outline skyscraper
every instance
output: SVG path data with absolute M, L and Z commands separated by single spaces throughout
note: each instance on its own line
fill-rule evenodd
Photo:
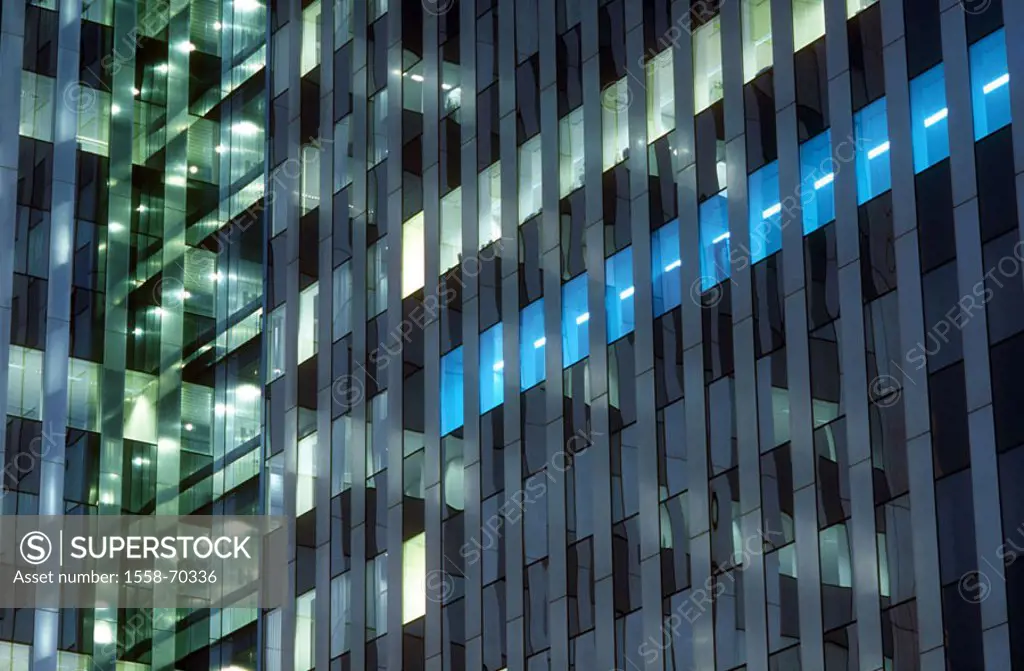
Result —
M 36 0 L 3 6 L 0 90 L 21 105 L 0 112 L 0 369 L 4 514 L 265 514 L 291 517 L 288 607 L 255 611 L 0 610 L 0 669 L 159 669 L 272 670 L 887 670 L 1024 668 L 1024 428 L 1018 381 L 1024 359 L 1023 139 L 1011 120 L 1024 118 L 1024 4 L 1013 0 L 264 0 Z

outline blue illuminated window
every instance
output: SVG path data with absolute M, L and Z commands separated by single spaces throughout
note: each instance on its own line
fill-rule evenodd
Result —
M 1000 29 L 970 46 L 969 53 L 975 139 L 979 140 L 1011 122 L 1009 83 L 1005 38 L 1005 29 Z
M 948 113 L 945 97 L 944 66 L 940 64 L 910 81 L 911 129 L 915 173 L 919 173 L 949 156 Z
M 479 370 L 480 386 L 480 411 L 481 415 L 503 403 L 503 373 L 504 365 L 502 347 L 502 329 L 500 323 L 480 334 L 480 366 Z
M 701 249 L 701 282 L 703 290 L 707 290 L 728 278 L 730 274 L 730 250 L 727 207 L 727 192 L 724 188 L 721 192 L 700 204 L 698 216 L 700 229 L 699 234 Z
M 781 207 L 779 189 L 778 162 L 773 161 L 748 176 L 748 214 L 750 238 L 751 263 L 756 263 L 780 250 L 782 245 L 781 220 Z
M 545 379 L 545 363 L 546 339 L 544 329 L 544 302 L 542 298 L 524 307 L 520 314 L 520 360 L 521 390 L 527 390 Z
M 680 277 L 681 267 L 678 220 L 674 220 L 652 232 L 651 242 L 653 299 L 654 317 L 660 316 L 681 304 L 681 292 Z
M 460 346 L 441 358 L 441 392 L 440 413 L 441 435 L 443 436 L 462 426 L 464 421 L 463 364 L 463 347 Z
M 800 189 L 803 220 L 803 229 L 805 236 L 835 219 L 834 194 L 834 173 L 839 167 L 831 153 L 830 131 L 827 130 L 803 143 L 800 147 L 801 178 Z
M 563 368 L 569 367 L 589 355 L 588 326 L 590 317 L 587 305 L 587 274 L 583 273 L 562 286 L 562 326 Z
M 607 342 L 611 343 L 633 331 L 635 327 L 634 312 L 634 291 L 632 264 L 632 248 L 628 247 L 606 260 L 606 286 L 605 297 L 607 317 Z
M 885 98 L 881 98 L 854 114 L 854 131 L 856 146 L 856 164 L 858 204 L 863 204 L 891 188 L 891 180 L 889 156 L 890 145 L 887 126 L 887 107 Z

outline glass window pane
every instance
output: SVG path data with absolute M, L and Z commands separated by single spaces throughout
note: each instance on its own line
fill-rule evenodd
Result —
M 587 305 L 587 274 L 583 273 L 564 285 L 562 289 L 562 324 L 563 368 L 571 366 L 589 354 L 589 331 L 588 324 L 590 316 Z
M 483 249 L 487 245 L 501 238 L 501 171 L 500 160 L 479 173 L 478 178 L 479 249 Z
M 350 572 L 346 572 L 331 579 L 330 587 L 331 597 L 330 611 L 331 617 L 330 644 L 331 656 L 336 657 L 348 651 L 350 647 L 350 639 L 351 609 Z
M 368 251 L 367 266 L 367 318 L 371 319 L 386 310 L 387 306 L 388 277 L 387 270 L 387 256 L 388 248 L 386 236 L 372 244 Z
M 352 180 L 351 170 L 353 151 L 350 132 L 351 114 L 338 121 L 335 126 L 334 137 L 335 148 L 333 152 L 334 162 L 333 190 L 336 192 L 351 184 Z
M 629 146 L 628 125 L 628 110 L 632 95 L 629 87 L 628 78 L 623 78 L 605 89 L 602 94 L 603 167 L 606 170 L 627 159 Z
M 772 67 L 773 60 L 772 51 L 770 0 L 742 0 L 741 7 L 744 71 L 744 83 L 752 80 L 761 72 Z
M 441 397 L 440 402 L 441 422 L 441 435 L 443 436 L 462 426 L 464 413 L 463 372 L 463 348 L 460 346 L 441 358 Z
M 462 210 L 461 187 L 456 189 L 441 199 L 441 212 L 440 217 L 441 221 L 440 250 L 440 273 L 443 274 L 459 264 L 462 252 Z
M 674 220 L 652 232 L 652 257 L 653 308 L 655 318 L 680 305 L 681 301 L 680 273 L 681 263 L 679 251 L 679 220 Z
M 748 217 L 750 229 L 751 262 L 756 263 L 780 250 L 782 242 L 781 233 L 781 204 L 779 198 L 778 162 L 774 161 L 748 176 Z
M 847 0 L 847 19 L 851 18 L 862 11 L 866 9 L 877 2 L 879 0 Z
M 891 188 L 891 180 L 889 158 L 889 144 L 886 114 L 887 107 L 885 98 L 881 98 L 854 114 L 854 131 L 856 150 L 856 168 L 858 187 L 858 204 L 862 204 Z
M 321 42 L 320 24 L 321 20 L 321 0 L 316 0 L 303 10 L 302 27 L 302 44 L 300 58 L 300 74 L 302 77 L 320 64 Z
M 560 197 L 563 197 L 574 190 L 583 186 L 584 174 L 584 137 L 583 108 L 579 107 L 561 119 L 559 123 L 560 163 Z
M 646 67 L 647 89 L 648 137 L 649 144 L 675 128 L 673 49 L 667 49 L 653 57 Z
M 300 516 L 314 507 L 315 503 L 316 480 L 317 472 L 316 462 L 317 442 L 317 433 L 315 432 L 299 441 L 297 445 L 297 472 L 296 495 L 296 515 Z
M 318 283 L 315 283 L 300 293 L 298 344 L 298 363 L 300 364 L 312 357 L 317 352 L 318 322 Z
M 910 96 L 913 152 L 915 173 L 920 172 L 949 156 L 948 111 L 945 100 L 944 66 L 940 64 L 910 81 Z
M 730 249 L 727 206 L 727 191 L 723 190 L 699 205 L 699 235 L 701 247 L 701 282 L 703 290 L 709 289 L 730 276 Z
M 368 111 L 369 125 L 367 156 L 371 167 L 379 163 L 388 156 L 387 128 L 387 111 L 388 103 L 387 96 L 388 92 L 386 88 L 368 100 Z
M 974 119 L 975 139 L 980 139 L 1010 123 L 1011 119 L 1009 84 L 1005 39 L 1005 29 L 1001 29 L 971 45 L 969 52 Z
M 352 25 L 353 5 L 352 0 L 332 0 L 334 3 L 334 48 L 338 49 L 353 37 Z
M 423 212 L 419 212 L 403 224 L 402 259 L 402 299 L 406 298 L 424 287 L 425 281 L 424 220 Z
M 425 615 L 426 597 L 426 556 L 425 533 L 421 533 L 403 542 L 402 553 L 402 621 L 403 625 Z
M 304 215 L 319 206 L 320 198 L 320 183 L 321 179 L 320 160 L 321 153 L 319 147 L 308 145 L 301 148 L 301 172 L 300 197 L 301 214 Z
M 333 293 L 332 297 L 333 305 L 333 340 L 338 340 L 352 331 L 352 288 L 351 261 L 347 261 L 333 270 Z
M 503 399 L 503 373 L 504 365 L 502 347 L 502 324 L 500 323 L 480 334 L 480 364 L 479 368 L 480 396 L 480 415 L 484 414 L 502 403 Z
M 824 0 L 793 0 L 792 6 L 794 26 L 794 50 L 797 51 L 816 40 L 825 34 L 825 23 Z
M 541 136 L 538 134 L 519 147 L 519 224 L 541 211 L 542 197 L 542 175 Z
M 805 236 L 835 219 L 834 194 L 834 163 L 831 154 L 830 131 L 826 130 L 800 146 L 801 179 L 801 201 L 803 217 L 803 229 Z
M 544 334 L 544 301 L 540 299 L 530 304 L 523 309 L 520 315 L 520 354 L 521 390 L 529 389 L 545 379 L 545 352 L 546 338 Z
M 634 287 L 632 269 L 632 248 L 628 247 L 606 260 L 606 288 L 605 297 L 607 316 L 607 342 L 611 343 L 633 331 L 635 326 L 634 307 Z
M 314 668 L 315 632 L 315 589 L 296 597 L 295 636 L 295 648 L 294 669 L 304 671 Z
M 19 135 L 49 142 L 53 141 L 53 128 L 54 110 L 53 103 L 55 80 L 32 72 L 23 70 L 20 104 L 20 114 Z M 77 89 L 81 92 L 86 89 Z
M 695 113 L 700 112 L 722 98 L 723 92 L 720 17 L 716 16 L 709 22 L 701 26 L 693 33 L 694 91 Z
M 285 316 L 287 304 L 283 304 L 269 314 L 267 345 L 267 384 L 282 376 L 285 363 Z

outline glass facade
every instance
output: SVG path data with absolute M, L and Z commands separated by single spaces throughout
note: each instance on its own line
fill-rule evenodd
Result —
M 1024 355 L 1024 297 L 1018 277 L 1021 190 L 1012 125 L 1022 9 L 1006 0 L 952 8 L 908 0 L 901 13 L 876 0 L 703 2 L 536 0 L 195 0 L 172 2 L 34 0 L 0 7 L 0 87 L 20 100 L 0 113 L 0 405 L 7 413 L 0 439 L 0 514 L 274 514 L 294 519 L 285 608 L 133 612 L 108 603 L 77 610 L 0 609 L 0 670 L 239 671 L 670 669 L 815 669 L 1024 668 L 1024 575 L 1010 558 L 1024 527 L 1024 431 L 1015 385 Z M 53 442 L 54 458 L 37 468 L 31 454 L 43 439 Z

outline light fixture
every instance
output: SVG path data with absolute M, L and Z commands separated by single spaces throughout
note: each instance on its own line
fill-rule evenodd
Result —
M 762 211 L 762 219 L 767 219 L 781 212 L 781 203 L 777 203 Z
M 830 184 L 834 181 L 834 173 L 829 173 L 814 182 L 814 189 L 819 190 Z
M 221 30 L 222 26 L 221 22 L 217 21 L 213 23 L 213 29 L 218 31 Z
M 98 246 L 98 250 L 101 251 L 105 251 L 106 249 L 106 244 L 104 243 L 100 243 Z
M 417 74 L 413 74 L 409 76 L 413 81 L 418 82 L 423 82 L 425 78 L 421 75 Z
M 238 11 L 248 12 L 249 11 L 256 11 L 263 6 L 255 0 L 234 0 L 234 8 Z
M 194 427 L 195 426 L 191 423 L 186 423 L 184 426 L 185 430 L 189 432 L 193 431 Z
M 493 364 L 492 369 L 495 372 L 500 372 L 503 370 L 504 366 L 504 362 L 502 361 L 498 361 L 497 363 Z
M 236 397 L 245 400 L 251 401 L 260 398 L 261 394 L 260 388 L 254 385 L 246 384 L 236 386 L 235 393 Z
M 730 239 L 730 233 L 726 232 L 711 240 L 712 244 L 717 244 L 726 240 Z
M 133 96 L 137 96 L 140 95 L 140 91 L 138 88 L 132 87 L 131 91 Z
M 948 108 L 945 107 L 928 117 L 924 121 L 924 126 L 927 128 L 947 118 L 948 114 Z
M 997 89 L 1005 85 L 1009 82 L 1009 74 L 1006 73 L 986 84 L 983 88 L 983 94 L 988 94 Z
M 185 41 L 180 43 L 178 47 L 181 52 L 185 53 L 189 53 L 196 50 L 196 46 L 189 41 Z
M 219 154 L 223 153 L 226 149 L 224 145 L 222 144 L 218 144 L 215 148 L 215 152 Z
M 110 108 L 111 115 L 117 115 L 121 110 L 121 109 L 118 105 L 114 104 L 112 104 Z
M 140 204 L 136 209 L 137 212 L 142 213 L 146 211 L 146 209 L 145 205 Z
M 136 327 L 133 331 L 133 335 L 137 336 L 141 336 L 143 334 L 143 330 L 140 328 Z
M 216 403 L 214 409 L 216 416 L 222 416 L 226 414 L 226 406 L 221 403 Z
M 442 90 L 447 91 L 451 90 L 453 88 L 452 85 L 446 83 L 442 83 L 441 88 L 442 86 Z
M 590 316 L 588 311 L 576 317 L 575 321 L 577 325 L 581 325 L 589 320 Z
M 190 174 L 194 174 L 198 173 L 198 167 L 194 165 L 193 165 L 189 167 L 189 172 Z
M 110 232 L 119 232 L 125 229 L 124 228 L 123 225 L 117 222 L 109 222 L 108 228 Z
M 630 286 L 619 293 L 620 300 L 625 300 L 633 296 L 635 292 L 635 286 Z
M 165 63 L 160 63 L 162 64 L 157 65 L 156 70 L 161 73 L 167 73 L 169 70 L 169 66 Z
M 546 342 L 546 337 L 542 337 L 534 341 L 533 345 L 535 349 L 539 349 L 545 346 Z
M 675 260 L 669 264 L 664 267 L 665 272 L 669 272 L 677 268 L 681 267 L 681 260 Z
M 166 183 L 172 186 L 177 186 L 181 187 L 186 185 L 186 181 L 183 177 L 175 175 L 168 175 L 166 179 Z
M 192 294 L 186 290 L 182 290 L 181 292 L 181 296 L 182 300 L 186 300 L 191 298 Z
M 877 157 L 889 151 L 890 147 L 890 141 L 885 141 L 868 151 L 867 156 L 869 160 Z
M 215 272 L 210 275 L 211 280 L 215 282 L 222 280 L 222 276 L 219 272 Z

